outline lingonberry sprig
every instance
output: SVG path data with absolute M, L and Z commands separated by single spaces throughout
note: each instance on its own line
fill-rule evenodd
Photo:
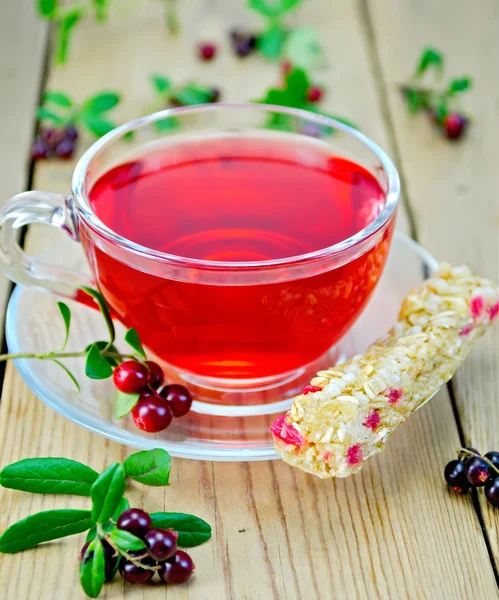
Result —
M 99 23 L 103 23 L 107 21 L 113 0 L 78 0 L 71 2 L 60 0 L 35 0 L 35 6 L 40 16 L 56 25 L 56 35 L 55 58 L 56 62 L 62 64 L 66 62 L 69 56 L 72 34 L 76 25 L 85 18 L 92 17 Z M 179 22 L 177 13 L 176 0 L 160 0 L 165 4 L 166 25 L 170 33 L 175 34 L 179 31 Z
M 87 377 L 97 380 L 112 378 L 116 388 L 115 399 L 115 416 L 118 420 L 131 413 L 136 426 L 143 431 L 154 433 L 164 430 L 171 424 L 172 419 L 184 416 L 190 411 L 193 399 L 190 393 L 184 386 L 176 384 L 164 384 L 165 377 L 160 365 L 148 359 L 139 336 L 134 328 L 127 329 L 123 339 L 134 352 L 128 353 L 119 352 L 115 345 L 116 333 L 110 310 L 102 294 L 93 288 L 83 287 L 82 292 L 94 300 L 96 307 L 100 310 L 108 330 L 108 340 L 99 340 L 90 344 L 83 351 L 69 352 L 65 351 L 69 337 L 71 322 L 71 311 L 68 305 L 60 300 L 57 305 L 65 326 L 65 335 L 63 345 L 58 349 L 50 352 L 6 354 L 0 355 L 0 362 L 12 359 L 34 359 L 51 361 L 63 369 L 80 391 L 80 386 L 75 376 L 60 360 L 80 357 L 85 359 L 85 373 Z
M 165 450 L 155 449 L 131 454 L 124 462 L 111 464 L 100 474 L 84 464 L 64 458 L 29 458 L 4 467 L 0 472 L 0 485 L 7 488 L 35 493 L 90 496 L 92 504 L 90 510 L 58 509 L 36 513 L 12 525 L 0 535 L 0 552 L 10 554 L 29 549 L 43 543 L 87 531 L 86 540 L 79 554 L 81 587 L 90 598 L 98 597 L 104 584 L 112 580 L 118 570 L 124 580 L 130 583 L 147 583 L 157 573 L 162 581 L 169 584 L 185 583 L 194 572 L 194 564 L 189 554 L 177 547 L 196 547 L 211 538 L 211 526 L 203 520 L 193 515 L 175 512 L 159 512 L 150 514 L 139 508 L 131 508 L 125 496 L 127 478 L 149 486 L 169 486 L 171 458 Z
M 465 134 L 471 119 L 461 111 L 459 104 L 460 96 L 472 87 L 472 81 L 470 77 L 466 76 L 450 79 L 445 86 L 436 88 L 422 83 L 423 77 L 431 72 L 436 73 L 441 80 L 444 73 L 444 58 L 441 52 L 433 48 L 426 48 L 422 53 L 411 81 L 400 86 L 401 92 L 411 114 L 425 112 L 435 126 L 450 140 L 458 140 Z
M 449 486 L 457 493 L 465 494 L 472 488 L 484 487 L 487 500 L 495 507 L 499 507 L 499 452 L 493 451 L 486 453 L 483 457 L 476 449 L 470 447 L 458 449 L 458 458 L 449 462 L 446 466 L 444 472 L 444 476 Z
M 255 102 L 302 109 L 330 117 L 354 127 L 353 123 L 341 117 L 329 114 L 320 109 L 317 104 L 324 94 L 324 89 L 312 83 L 308 73 L 303 69 L 294 67 L 288 68 L 283 69 L 284 81 L 282 87 L 268 89 L 263 97 Z M 293 118 L 276 112 L 271 118 L 268 126 L 274 129 L 293 130 Z M 332 133 L 331 129 L 306 123 L 306 128 L 302 133 L 319 138 L 325 133 Z
M 174 84 L 171 79 L 159 73 L 151 74 L 151 80 L 156 96 L 156 101 L 151 110 L 154 111 L 173 106 L 186 106 L 218 102 L 221 94 L 218 88 L 195 83 L 190 83 L 179 86 Z M 168 117 L 154 122 L 154 126 L 160 131 L 166 131 L 178 127 L 178 120 L 173 117 Z
M 121 99 L 118 93 L 107 91 L 103 91 L 89 97 L 79 105 L 66 93 L 59 91 L 46 91 L 43 96 L 42 103 L 37 110 L 37 117 L 41 123 L 38 135 L 35 139 L 32 148 L 32 160 L 39 160 L 53 157 L 67 159 L 72 158 L 79 135 L 78 127 L 83 127 L 97 137 L 101 137 L 116 127 L 116 123 L 109 119 L 107 113 L 118 105 Z
M 284 58 L 290 61 L 293 65 L 307 69 L 323 67 L 325 63 L 324 52 L 316 30 L 312 28 L 292 28 L 287 26 L 284 21 L 284 17 L 291 11 L 297 8 L 302 4 L 303 0 L 248 0 L 248 7 L 259 13 L 266 21 L 266 26 L 262 32 L 255 34 L 239 28 L 232 29 L 230 33 L 231 44 L 235 53 L 241 57 L 247 56 L 255 50 L 262 54 L 265 58 L 272 60 Z

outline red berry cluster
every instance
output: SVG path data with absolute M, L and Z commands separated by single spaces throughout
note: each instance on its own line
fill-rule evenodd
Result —
M 113 374 L 113 380 L 117 389 L 126 394 L 140 394 L 139 400 L 133 409 L 132 414 L 135 424 L 139 429 L 152 433 L 162 431 L 170 425 L 173 417 L 182 417 L 188 413 L 192 404 L 192 397 L 189 391 L 182 385 L 174 384 L 163 386 L 164 380 L 164 374 L 160 366 L 152 361 L 140 362 L 136 360 L 129 360 L 122 363 L 115 368 Z
M 449 486 L 457 493 L 465 494 L 472 488 L 484 487 L 487 500 L 495 507 L 499 507 L 499 452 L 491 451 L 486 454 L 482 457 L 476 449 L 472 448 L 464 448 L 458 452 L 458 459 L 450 461 L 446 466 L 444 472 L 445 479 Z
M 145 583 L 150 582 L 156 572 L 164 583 L 173 584 L 185 583 L 191 576 L 194 570 L 195 566 L 189 554 L 176 548 L 178 533 L 170 529 L 153 528 L 151 519 L 148 513 L 140 509 L 132 508 L 123 512 L 118 519 L 116 528 L 126 531 L 144 541 L 145 548 L 141 550 L 130 551 L 123 555 L 106 540 L 101 540 L 104 552 L 106 581 L 110 581 L 113 577 L 117 567 L 123 579 L 130 583 Z M 86 542 L 80 553 L 80 563 L 84 558 L 90 542 Z
M 64 159 L 70 159 L 73 155 L 75 148 L 75 143 L 78 138 L 78 132 L 75 126 L 69 124 L 61 128 L 41 127 L 38 135 L 35 139 L 33 143 L 31 152 L 32 160 L 37 160 L 46 159 L 54 157 Z

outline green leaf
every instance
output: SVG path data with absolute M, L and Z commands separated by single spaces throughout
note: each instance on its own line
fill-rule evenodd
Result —
M 113 369 L 107 360 L 103 357 L 96 344 L 92 344 L 86 358 L 85 373 L 89 378 L 99 380 L 111 377 L 113 373 Z
M 200 545 L 210 539 L 212 528 L 208 523 L 196 516 L 184 513 L 162 512 L 150 514 L 154 528 L 171 528 L 180 534 L 177 540 L 177 545 L 181 547 L 192 547 Z
M 82 113 L 80 117 L 83 124 L 92 134 L 99 138 L 105 135 L 117 127 L 115 123 L 104 118 L 97 114 L 89 113 Z
M 154 121 L 154 126 L 158 131 L 162 132 L 171 130 L 175 129 L 179 127 L 180 123 L 178 119 L 174 117 L 167 117 L 165 118 Z
M 438 124 L 443 124 L 446 117 L 449 111 L 448 103 L 447 102 L 447 98 L 443 95 L 438 98 L 434 108 L 435 119 Z
M 103 317 L 106 323 L 109 334 L 110 339 L 108 344 L 113 344 L 115 340 L 115 330 L 113 322 L 111 316 L 109 308 L 105 299 L 102 294 L 98 291 L 90 287 L 82 286 L 81 289 L 86 293 L 92 297 L 97 303 Z
M 130 505 L 127 499 L 123 496 L 120 501 L 112 517 L 113 522 L 117 522 L 117 521 L 119 517 L 124 511 L 129 509 Z
M 55 113 L 49 110 L 44 107 L 37 107 L 37 119 L 41 121 L 43 120 L 52 121 L 56 126 L 60 126 L 64 125 L 66 121 L 61 117 Z
M 127 476 L 136 481 L 145 485 L 154 486 L 162 486 L 169 485 L 169 481 L 171 466 L 171 460 L 170 456 L 166 450 L 157 448 L 152 450 L 135 453 L 126 458 L 124 462 L 124 469 Z
M 434 68 L 441 76 L 443 72 L 444 62 L 443 55 L 437 50 L 430 47 L 426 47 L 423 51 L 420 57 L 418 65 L 414 76 L 419 79 L 429 68 Z
M 82 562 L 80 565 L 80 582 L 85 594 L 91 598 L 97 598 L 101 592 L 105 579 L 105 558 L 102 543 L 100 539 L 96 539 L 91 542 L 86 551 Z
M 325 55 L 323 47 L 319 39 L 317 30 L 310 28 L 298 28 L 290 31 L 285 40 L 285 44 L 283 52 L 287 59 L 295 66 L 305 69 L 318 69 L 324 67 L 326 63 Z
M 82 496 L 89 496 L 92 485 L 98 476 L 97 472 L 82 463 L 64 458 L 29 458 L 9 465 L 0 471 L 0 485 L 6 488 L 21 490 L 33 493 L 70 494 Z
M 91 541 L 97 537 L 97 526 L 95 525 L 93 525 L 89 530 L 86 537 L 85 542 L 87 542 Z
M 79 383 L 75 376 L 63 363 L 58 360 L 54 358 L 53 358 L 49 360 L 52 360 L 50 361 L 56 364 L 63 370 L 64 370 L 75 386 L 78 392 L 82 391 L 81 390 Z
M 285 33 L 280 24 L 274 23 L 258 37 L 257 44 L 257 48 L 267 59 L 275 59 L 282 55 Z
M 56 59 L 58 63 L 62 64 L 66 62 L 69 50 L 70 39 L 73 28 L 78 22 L 84 13 L 84 8 L 76 8 L 75 9 L 67 13 L 61 20 L 59 24 L 58 31 L 57 42 Z
M 0 552 L 11 554 L 33 547 L 41 543 L 68 536 L 81 533 L 92 527 L 91 512 L 86 510 L 60 509 L 40 512 L 30 516 L 10 526 L 0 537 Z
M 268 89 L 265 97 L 260 100 L 255 101 L 257 102 L 276 105 L 279 106 L 295 107 L 297 103 L 295 99 L 287 90 Z M 301 101 L 300 104 L 301 107 Z
M 145 547 L 144 542 L 139 538 L 135 536 L 127 531 L 118 529 L 113 529 L 110 534 L 111 539 L 117 547 L 121 550 L 126 552 L 131 551 L 139 550 Z
M 124 393 L 119 390 L 116 390 L 115 395 L 115 416 L 118 420 L 122 418 L 131 412 L 137 403 L 140 397 L 140 393 L 132 394 L 128 394 Z
M 248 0 L 249 7 L 254 10 L 267 17 L 274 18 L 279 16 L 292 9 L 301 3 L 303 0 Z
M 448 87 L 447 91 L 447 95 L 451 96 L 468 90 L 472 86 L 472 82 L 471 78 L 464 77 L 466 78 L 460 78 L 452 79 Z
M 102 354 L 103 351 L 119 354 L 118 349 L 114 345 L 102 340 L 93 343 L 95 344 Z M 117 366 L 119 363 L 115 357 L 111 356 L 103 356 L 104 359 L 113 367 Z M 93 344 L 89 344 L 85 349 L 86 352 L 88 352 Z
M 71 98 L 66 94 L 62 92 L 52 91 L 45 91 L 43 95 L 43 103 L 52 103 L 65 108 L 71 108 L 73 105 Z
M 55 17 L 58 5 L 58 0 L 37 0 L 37 5 L 38 11 L 41 16 L 51 19 Z
M 59 301 L 57 304 L 60 313 L 64 322 L 65 328 L 65 337 L 64 342 L 60 350 L 62 351 L 66 347 L 68 340 L 71 321 L 71 311 L 69 307 L 63 302 Z
M 153 74 L 151 77 L 152 82 L 157 92 L 162 95 L 166 94 L 170 90 L 171 86 L 171 81 L 165 77 L 159 74 Z
M 103 22 L 107 19 L 108 13 L 108 0 L 92 0 L 94 6 L 96 18 L 98 22 Z
M 92 520 L 96 523 L 103 523 L 112 517 L 120 503 L 125 490 L 125 486 L 126 482 L 123 467 L 120 463 L 114 463 L 104 470 L 93 484 L 91 489 L 92 507 Z
M 129 328 L 125 334 L 124 338 L 125 342 L 135 350 L 142 358 L 146 359 L 147 357 L 142 345 L 138 332 L 133 328 Z
M 305 102 L 307 93 L 310 86 L 310 81 L 305 70 L 298 68 L 294 68 L 286 77 L 285 82 L 288 93 L 298 102 Z
M 172 99 L 179 104 L 186 106 L 189 105 L 193 105 L 209 103 L 212 97 L 213 92 L 210 88 L 194 84 L 190 84 L 176 91 L 172 95 Z
M 113 92 L 102 92 L 104 93 L 99 93 L 91 97 L 85 101 L 82 107 L 82 112 L 93 114 L 100 114 L 103 112 L 107 112 L 120 103 L 120 96 Z

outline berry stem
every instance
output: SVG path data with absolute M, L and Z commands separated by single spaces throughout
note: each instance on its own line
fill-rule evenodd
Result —
M 80 352 L 59 352 L 37 353 L 0 354 L 0 363 L 8 360 L 24 358 L 28 359 L 51 360 L 55 358 L 62 358 L 87 357 L 87 351 L 82 351 Z M 120 359 L 132 359 L 136 357 L 135 354 L 122 354 L 117 352 L 103 351 L 100 353 L 105 357 L 110 357 Z
M 179 29 L 179 23 L 175 4 L 175 0 L 166 0 L 166 21 L 167 27 L 169 32 L 174 35 L 178 33 Z
M 473 457 L 478 455 L 470 451 L 465 448 L 460 448 L 458 451 L 459 456 L 468 457 Z M 489 459 L 484 456 L 480 456 L 488 465 L 491 468 L 498 474 L 499 474 L 499 470 Z
M 121 556 L 133 563 L 136 567 L 146 570 L 155 572 L 161 567 L 147 565 L 141 562 L 139 560 L 148 556 L 144 551 L 144 554 L 137 557 L 136 556 L 132 556 L 125 551 L 121 550 L 112 540 L 110 536 L 104 532 L 101 525 L 97 525 L 97 531 L 99 538 L 106 540 L 114 550 L 116 554 Z

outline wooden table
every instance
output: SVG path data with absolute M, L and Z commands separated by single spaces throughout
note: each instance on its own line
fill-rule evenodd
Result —
M 198 514 L 213 524 L 214 540 L 192 551 L 197 567 L 196 577 L 187 586 L 143 588 L 126 586 L 119 578 L 105 589 L 104 598 L 247 599 L 363 599 L 368 598 L 489 599 L 498 597 L 497 576 L 499 511 L 490 508 L 481 495 L 478 503 L 448 493 L 443 481 L 442 468 L 464 442 L 485 451 L 499 448 L 499 405 L 497 401 L 499 342 L 497 333 L 483 340 L 451 384 L 394 435 L 385 453 L 370 461 L 359 475 L 346 480 L 323 482 L 278 462 L 230 464 L 174 460 L 172 486 L 162 490 L 133 485 L 130 495 L 133 503 L 154 510 L 175 509 Z M 324 108 L 351 118 L 393 155 L 402 176 L 403 197 L 398 226 L 409 232 L 439 258 L 455 263 L 465 262 L 484 275 L 498 279 L 499 170 L 496 158 L 499 133 L 499 6 L 495 0 L 308 0 L 292 19 L 318 27 L 328 51 L 329 68 L 319 76 L 329 89 Z M 153 96 L 147 75 L 158 70 L 181 82 L 190 78 L 221 85 L 226 100 L 241 101 L 257 97 L 277 79 L 276 68 L 255 57 L 240 62 L 228 50 L 226 32 L 231 25 L 252 21 L 241 0 L 181 0 L 183 32 L 177 40 L 166 35 L 160 3 L 142 1 L 118 12 L 106 26 L 84 23 L 75 32 L 72 56 L 67 66 L 55 68 L 48 53 L 49 31 L 33 13 L 33 0 L 3 1 L 0 22 L 0 188 L 2 200 L 29 187 L 68 193 L 73 163 L 55 162 L 30 166 L 29 150 L 35 126 L 35 109 L 43 88 L 66 90 L 79 99 L 104 88 L 123 91 L 125 100 L 116 115 L 123 121 L 146 112 Z M 1 466 L 31 456 L 64 456 L 85 462 L 98 469 L 127 455 L 127 449 L 69 423 L 40 402 L 23 383 L 12 364 L 7 366 L 3 383 L 0 422 Z M 425 43 L 444 50 L 450 74 L 472 74 L 476 86 L 464 102 L 475 119 L 466 141 L 453 145 L 439 138 L 423 119 L 409 117 L 395 86 L 407 77 Z M 83 598 L 78 581 L 76 556 L 81 540 L 70 538 L 26 553 L 0 557 L 0 598 L 61 600 Z M 85 505 L 85 501 L 0 490 L 0 529 L 41 508 Z M 219 40 L 223 50 L 215 63 L 203 64 L 194 57 L 193 41 L 203 38 Z M 58 233 L 36 228 L 29 231 L 24 244 L 33 254 L 42 250 Z M 0 293 L 2 316 L 12 286 L 2 279 Z

